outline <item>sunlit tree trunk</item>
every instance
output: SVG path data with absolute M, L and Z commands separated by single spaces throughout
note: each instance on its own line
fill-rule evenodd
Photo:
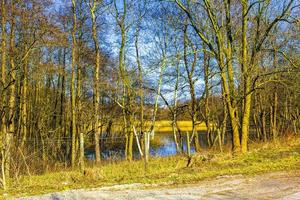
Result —
M 273 141 L 276 142 L 277 140 L 278 133 L 277 117 L 278 105 L 278 101 L 277 86 L 274 87 L 273 98 L 273 115 L 271 117 L 273 118 L 271 126 L 272 131 L 271 132 L 273 137 Z M 276 49 L 274 53 L 273 64 L 273 68 L 276 69 L 278 64 L 277 57 L 277 53 Z M 276 75 L 275 76 L 276 78 Z
M 234 105 L 232 105 L 229 89 L 226 78 L 226 74 L 224 71 L 224 69 L 222 69 L 221 72 L 222 88 L 223 86 L 225 98 L 226 104 L 228 110 L 230 122 L 232 130 L 233 147 L 233 151 L 235 154 L 240 152 L 240 141 L 239 128 L 239 124 L 237 116 L 237 107 Z M 222 65 L 225 63 L 221 62 L 219 63 Z
M 66 115 L 65 108 L 66 104 L 65 99 L 66 101 L 65 92 L 65 86 L 66 78 L 65 74 L 66 60 L 66 48 L 63 48 L 61 57 L 62 61 L 61 64 L 61 77 L 60 96 L 60 117 L 59 121 L 60 133 L 61 137 L 67 138 L 66 132 L 67 130 Z M 67 148 L 68 150 L 68 144 L 66 141 L 66 154 L 68 153 Z
M 96 56 L 94 73 L 93 98 L 93 104 L 94 109 L 93 118 L 93 127 L 94 133 L 95 147 L 95 151 L 96 163 L 100 163 L 101 158 L 100 153 L 100 138 L 99 117 L 99 102 L 100 98 L 99 89 L 99 80 L 100 60 L 100 48 L 97 33 L 97 28 L 95 12 L 96 10 L 96 2 L 93 0 L 91 1 L 90 2 L 90 10 L 92 21 L 92 34 L 94 45 Z
M 176 78 L 174 92 L 173 102 L 173 106 L 172 111 L 173 109 L 172 116 L 172 127 L 174 140 L 176 147 L 176 151 L 179 152 L 180 152 L 180 150 L 177 138 L 177 113 L 178 99 L 177 101 L 178 96 L 179 82 L 180 73 L 180 69 L 179 58 L 177 58 L 176 69 Z
M 234 98 L 236 91 L 233 82 L 233 69 L 232 62 L 230 58 L 231 56 L 227 54 L 224 45 L 224 37 L 221 31 L 215 14 L 214 14 L 209 0 L 204 0 L 204 6 L 207 13 L 213 29 L 213 33 L 216 38 L 217 49 L 216 50 L 207 37 L 203 34 L 202 30 L 198 29 L 196 24 L 188 8 L 184 6 L 181 1 L 177 0 L 176 2 L 179 7 L 186 13 L 190 20 L 194 29 L 199 37 L 202 41 L 209 49 L 209 50 L 213 52 L 219 66 L 220 71 L 221 83 L 225 94 L 225 98 L 230 120 L 231 128 L 232 126 L 233 144 L 233 152 L 236 153 L 240 152 L 241 148 L 240 140 L 239 125 L 239 120 L 237 114 L 237 107 L 235 97 Z M 225 62 L 225 57 L 229 58 L 227 62 Z
M 207 52 L 204 49 L 204 61 L 203 59 L 204 65 L 204 73 L 205 91 L 205 95 L 204 104 L 205 108 L 204 114 L 205 118 L 205 122 L 207 129 L 207 135 L 208 145 L 211 146 L 210 134 L 213 134 L 211 130 L 210 121 L 209 101 L 209 64 Z
M 81 93 L 82 85 L 82 71 L 79 61 L 79 57 L 77 60 L 77 84 L 76 89 L 77 87 L 76 94 L 76 103 L 75 103 L 77 108 L 76 113 L 76 130 L 78 137 L 78 139 L 76 139 L 76 151 L 75 149 L 76 155 L 79 153 L 77 153 L 79 149 L 79 140 L 78 140 L 80 137 L 79 132 L 80 134 L 83 130 L 83 128 L 84 120 L 83 122 L 81 117 L 82 113 L 82 104 L 81 100 L 82 92 Z M 79 155 L 81 155 L 80 152 Z
M 6 28 L 6 2 L 7 1 L 3 0 L 1 2 L 1 10 L 2 14 L 1 23 L 1 81 L 0 90 L 2 93 L 2 95 L 0 105 L 1 106 L 0 109 L 3 109 L 3 111 L 5 110 L 5 106 L 6 102 L 5 103 L 6 97 L 6 92 L 5 88 L 6 84 L 6 55 L 6 41 L 7 37 Z M 1 113 L 1 126 L 0 124 L 1 138 L 0 138 L 1 140 L 3 136 L 6 132 L 5 117 L 6 116 Z
M 71 164 L 73 168 L 75 166 L 76 152 L 76 140 L 77 136 L 76 131 L 76 93 L 75 89 L 76 83 L 75 78 L 76 80 L 76 50 L 77 46 L 76 37 L 77 25 L 76 27 L 77 22 L 76 15 L 76 1 L 74 0 L 72 0 L 73 21 L 72 36 L 72 62 L 72 67 L 71 84 L 70 82 L 71 88 L 71 92 L 70 90 L 71 96 L 71 122 L 72 120 L 71 129 L 72 135 Z
M 271 131 L 273 137 L 273 141 L 275 141 L 276 143 L 277 137 L 277 115 L 278 99 L 278 95 L 276 89 L 275 90 L 275 91 L 273 95 L 274 96 L 273 99 L 274 99 L 273 102 L 274 102 L 272 106 L 272 115 L 269 116 L 272 118 Z
M 194 144 L 196 152 L 199 152 L 200 150 L 199 138 L 198 133 L 196 129 L 197 117 L 197 102 L 195 90 L 195 84 L 193 78 L 195 69 L 197 62 L 197 51 L 193 44 L 189 45 L 189 40 L 187 30 L 187 25 L 185 25 L 184 32 L 184 57 L 184 63 L 188 78 L 189 90 L 191 101 L 191 111 L 192 129 L 191 141 L 194 141 Z M 193 60 L 191 64 L 191 69 L 189 69 L 188 53 L 188 49 L 190 45 L 193 52 Z
M 128 105 L 126 99 L 128 98 L 126 98 L 128 94 L 128 85 L 126 84 L 130 84 L 127 81 L 125 63 L 124 64 L 125 58 L 125 49 L 126 37 L 126 33 L 125 28 L 123 22 L 121 26 L 120 24 L 121 32 L 121 44 L 119 52 L 119 65 L 121 78 L 123 83 L 122 88 L 123 86 L 122 104 L 123 108 L 122 109 L 123 118 L 124 128 L 124 133 L 126 136 L 126 145 L 127 143 L 126 150 L 126 158 L 127 160 L 131 160 L 131 158 L 129 146 L 131 145 L 130 142 L 130 138 L 129 134 L 130 130 L 128 129 L 128 125 L 126 109 L 128 109 Z
M 223 89 L 222 90 L 222 104 L 224 108 L 223 109 L 223 119 L 221 127 L 221 132 L 222 144 L 225 144 L 225 140 L 227 128 L 227 123 L 228 113 L 225 100 L 224 97 L 225 95 Z
M 26 57 L 24 61 L 23 68 L 23 85 L 21 95 L 22 110 L 21 111 L 21 137 L 22 135 L 21 147 L 23 146 L 26 140 L 27 134 L 27 107 L 28 101 L 27 97 L 28 85 L 28 58 Z
M 219 59 L 219 65 L 222 66 L 223 62 L 222 54 L 224 53 L 226 55 L 227 69 L 228 80 L 229 84 L 226 83 L 226 76 L 224 71 L 225 69 L 221 69 L 221 76 L 225 97 L 226 102 L 228 111 L 229 112 L 230 122 L 232 130 L 233 144 L 233 149 L 234 153 L 239 153 L 241 150 L 239 124 L 238 110 L 237 106 L 236 97 L 237 96 L 234 82 L 233 65 L 233 38 L 232 33 L 231 10 L 231 1 L 224 1 L 226 16 L 226 29 L 227 45 L 226 50 L 223 44 L 223 38 L 220 32 L 215 34 L 219 35 L 218 36 L 220 45 L 218 53 Z M 215 21 L 214 19 L 214 23 L 218 23 Z
M 247 60 L 248 55 L 247 34 L 247 26 L 248 22 L 247 18 L 248 18 L 247 14 L 248 10 L 248 0 L 242 0 L 242 31 L 242 73 L 244 84 L 243 82 L 244 88 L 243 87 L 244 95 L 244 102 L 242 116 L 242 137 L 241 141 L 242 151 L 243 153 L 247 152 L 248 148 L 249 123 L 250 121 L 251 99 L 251 88 L 250 83 L 251 79 L 250 74 L 251 76 L 250 70 L 248 66 L 248 58 Z
M 84 111 L 83 108 L 84 99 L 83 96 L 83 87 L 85 83 L 84 74 L 84 61 L 82 57 L 83 57 L 84 51 L 84 31 L 85 31 L 83 27 L 84 15 L 84 10 L 83 8 L 84 4 L 84 0 L 80 0 L 79 3 L 79 17 L 78 22 L 79 20 L 78 32 L 77 53 L 77 95 L 76 99 L 77 107 L 77 127 L 78 139 L 76 144 L 76 148 L 79 156 L 79 165 L 82 170 L 84 169 L 84 135 L 83 133 L 86 122 L 82 116 Z
M 260 110 L 258 102 L 257 94 L 255 94 L 254 97 L 254 105 L 252 117 L 256 132 L 256 136 L 257 140 L 260 140 L 262 135 L 261 132 L 261 125 L 258 115 L 259 117 Z
M 260 115 L 259 118 L 261 122 L 259 123 L 261 123 L 260 132 L 261 132 L 263 141 L 265 142 L 267 141 L 266 122 L 266 109 L 263 104 L 263 97 L 261 93 L 259 93 L 259 105 L 258 105 L 260 112 L 259 111 Z
M 144 132 L 143 131 L 144 125 L 144 100 L 143 83 L 143 74 L 142 67 L 140 59 L 139 50 L 139 43 L 140 25 L 140 21 L 138 21 L 138 23 L 135 35 L 135 42 L 136 60 L 138 68 L 139 78 L 139 87 L 140 105 L 140 133 Z
M 7 95 L 5 87 L 6 85 L 6 58 L 7 54 L 6 43 L 7 36 L 6 29 L 6 2 L 7 1 L 3 0 L 1 2 L 1 10 L 2 14 L 1 23 L 2 30 L 1 31 L 1 80 L 0 91 L 2 94 L 0 105 L 0 109 L 1 111 L 5 111 L 6 101 Z M 1 156 L 0 154 L 1 160 L 1 180 L 3 189 L 6 189 L 6 183 L 5 164 L 6 156 L 5 147 L 6 145 L 5 140 L 7 133 L 6 118 L 5 114 L 1 112 L 0 115 L 1 124 L 0 127 L 0 140 Z
M 8 124 L 8 132 L 5 137 L 5 161 L 6 159 L 5 167 L 5 171 L 6 177 L 9 177 L 10 165 L 10 148 L 12 141 L 12 137 L 15 132 L 15 100 L 15 91 L 16 93 L 15 83 L 13 83 L 10 87 L 10 91 L 8 103 L 9 112 L 7 126 Z M 15 37 L 15 20 L 14 16 L 12 16 L 10 24 L 10 81 L 14 82 L 16 80 L 15 63 L 14 59 L 15 59 L 14 55 L 15 49 L 15 41 L 14 43 Z M 12 8 L 12 12 L 14 12 L 14 10 L 15 6 L 13 2 L 11 4 Z
M 125 134 L 126 140 L 125 151 L 126 159 L 130 161 L 132 160 L 133 152 L 132 153 L 133 139 L 134 136 L 133 131 L 134 113 L 132 109 L 133 99 L 133 93 L 130 81 L 128 76 L 126 67 L 125 62 L 125 53 L 127 36 L 127 32 L 126 21 L 125 21 L 127 14 L 127 4 L 126 0 L 122 0 L 122 12 L 118 11 L 118 6 L 115 0 L 114 4 L 116 12 L 116 20 L 120 30 L 121 34 L 121 43 L 119 49 L 119 67 L 120 77 L 122 81 L 123 85 L 122 105 L 122 109 L 124 128 L 123 133 Z

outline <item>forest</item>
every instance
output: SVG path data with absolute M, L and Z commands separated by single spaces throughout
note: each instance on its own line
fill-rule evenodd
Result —
M 0 182 L 3 189 L 11 188 L 11 180 L 17 180 L 25 176 L 41 175 L 49 171 L 76 170 L 87 172 L 85 168 L 97 168 L 112 162 L 126 162 L 127 169 L 137 160 L 147 163 L 152 161 L 150 152 L 153 138 L 159 130 L 155 127 L 167 120 L 171 137 L 178 154 L 191 157 L 191 152 L 199 155 L 210 150 L 214 152 L 228 152 L 233 156 L 244 156 L 251 150 L 250 144 L 267 144 L 280 145 L 287 137 L 300 138 L 300 2 L 296 0 L 1 0 L 1 29 L 0 126 L 0 153 L 1 168 Z M 104 156 L 103 150 L 117 147 L 122 153 L 115 159 Z M 182 121 L 189 122 L 189 132 L 183 130 L 178 124 Z M 196 127 L 205 124 L 205 131 L 199 131 Z M 94 152 L 92 157 L 87 157 L 87 150 Z M 205 137 L 205 146 L 201 143 L 201 137 Z

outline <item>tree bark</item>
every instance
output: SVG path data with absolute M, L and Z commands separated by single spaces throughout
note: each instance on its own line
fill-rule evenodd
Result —
M 1 125 L 0 126 L 0 138 L 1 158 L 1 181 L 3 189 L 6 189 L 6 171 L 5 167 L 6 161 L 6 150 L 5 152 L 6 143 L 5 139 L 7 135 L 7 128 L 5 110 L 7 94 L 5 87 L 6 85 L 6 58 L 7 54 L 6 43 L 7 36 L 6 29 L 6 2 L 7 1 L 3 0 L 1 2 L 1 10 L 2 14 L 1 23 L 2 30 L 1 31 L 1 54 L 2 52 L 1 59 L 1 79 L 0 92 L 2 92 L 2 95 L 0 105 L 0 110 L 2 111 L 0 114 Z
M 251 98 L 250 77 L 249 69 L 248 64 L 248 58 L 247 60 L 248 55 L 247 34 L 247 25 L 248 21 L 247 18 L 248 4 L 248 0 L 242 0 L 242 72 L 244 83 L 244 96 L 243 94 L 244 99 L 244 103 L 242 115 L 242 140 L 241 138 L 242 153 L 244 153 L 248 151 L 248 144 L 249 126 L 250 118 L 251 102 Z
M 193 78 L 195 69 L 197 62 L 197 52 L 196 48 L 192 46 L 193 54 L 193 61 L 191 65 L 191 71 L 189 68 L 188 55 L 188 51 L 189 41 L 187 33 L 187 25 L 185 25 L 184 30 L 184 63 L 188 78 L 189 90 L 190 95 L 191 99 L 191 111 L 192 129 L 192 133 L 191 140 L 194 141 L 194 144 L 196 152 L 199 152 L 201 148 L 200 149 L 199 137 L 198 133 L 196 129 L 197 117 L 197 101 L 195 91 L 195 84 Z M 179 76 L 179 68 L 177 71 L 177 76 Z
M 14 82 L 10 87 L 10 93 L 8 102 L 9 106 L 8 123 L 7 121 L 8 127 L 8 132 L 5 137 L 5 171 L 6 177 L 9 177 L 10 167 L 10 150 L 12 137 L 15 133 L 15 102 L 16 104 L 15 95 L 16 90 Z M 10 67 L 11 65 L 10 72 L 10 81 L 15 82 L 16 78 L 15 67 L 14 55 L 15 47 L 14 39 L 15 41 L 15 19 L 13 15 L 11 19 L 10 30 Z M 12 11 L 14 11 L 15 6 L 12 0 Z
M 76 80 L 76 50 L 77 46 L 76 35 L 77 27 L 76 8 L 76 1 L 74 0 L 72 0 L 73 21 L 72 36 L 72 66 L 71 85 L 71 92 L 70 90 L 71 96 L 71 122 L 72 120 L 71 129 L 72 136 L 71 155 L 71 166 L 73 167 L 75 166 L 76 154 L 76 140 L 77 136 L 76 131 L 76 93 L 75 89 L 76 83 L 75 78 Z
M 21 95 L 22 106 L 21 117 L 21 130 L 22 136 L 21 147 L 23 147 L 24 143 L 25 143 L 27 135 L 27 105 L 28 101 L 27 97 L 28 85 L 28 58 L 25 58 L 23 66 L 23 77 L 24 75 L 23 81 L 23 85 Z
M 101 159 L 100 148 L 100 138 L 99 117 L 99 103 L 100 99 L 99 88 L 99 81 L 100 61 L 100 47 L 98 38 L 97 33 L 98 33 L 97 28 L 95 12 L 97 7 L 96 8 L 96 3 L 94 0 L 90 2 L 90 10 L 92 21 L 92 34 L 94 45 L 96 56 L 94 74 L 93 96 L 93 103 L 94 111 L 93 116 L 94 120 L 93 127 L 94 133 L 95 147 L 95 151 L 96 163 L 100 163 Z

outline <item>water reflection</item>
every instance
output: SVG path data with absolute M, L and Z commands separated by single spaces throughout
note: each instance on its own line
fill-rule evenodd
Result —
M 174 141 L 173 134 L 171 133 L 155 133 L 155 137 L 150 143 L 150 156 L 162 157 L 174 155 L 178 153 L 176 149 L 176 145 Z M 125 158 L 125 140 L 123 137 L 122 139 L 113 141 L 109 140 L 101 140 L 101 155 L 102 159 L 119 160 Z M 201 147 L 205 149 L 208 147 L 207 138 L 207 134 L 204 132 L 199 132 L 199 140 Z M 85 152 L 86 158 L 90 160 L 95 160 L 95 153 L 93 147 L 88 147 Z M 134 139 L 133 154 L 133 158 L 136 159 L 140 158 L 140 156 L 137 145 Z M 185 133 L 181 139 L 182 147 L 183 151 L 186 151 L 187 147 L 186 142 L 186 137 Z M 191 153 L 194 153 L 196 151 L 192 143 L 191 146 Z

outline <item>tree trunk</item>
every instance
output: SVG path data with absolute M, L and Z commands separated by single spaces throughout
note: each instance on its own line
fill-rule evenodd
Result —
M 140 25 L 140 21 L 139 19 L 136 31 L 135 39 L 135 43 L 136 59 L 137 64 L 138 68 L 139 78 L 139 87 L 140 105 L 140 133 L 144 132 L 143 131 L 144 121 L 144 101 L 143 84 L 143 75 L 142 66 L 140 61 L 139 48 L 139 41 Z
M 76 83 L 75 79 L 76 73 L 76 50 L 77 46 L 76 37 L 76 26 L 77 22 L 76 17 L 76 1 L 74 0 L 72 0 L 73 21 L 72 36 L 72 66 L 71 85 L 71 92 L 70 90 L 71 96 L 71 122 L 72 120 L 71 129 L 72 136 L 71 155 L 71 164 L 73 168 L 75 166 L 76 152 L 76 140 L 77 136 L 76 131 L 76 93 L 75 89 Z
M 66 146 L 67 145 L 66 132 L 66 122 L 65 105 L 65 76 L 66 58 L 66 48 L 63 48 L 63 52 L 61 56 L 62 56 L 61 67 L 61 76 L 60 101 L 60 109 L 59 114 L 60 112 L 59 125 L 59 132 L 60 136 L 64 138 L 65 142 Z M 67 151 L 64 153 L 67 154 Z M 67 150 L 67 147 L 66 148 Z
M 28 101 L 27 97 L 28 83 L 28 59 L 26 58 L 24 63 L 23 66 L 23 77 L 24 75 L 23 81 L 22 94 L 21 98 L 22 103 L 21 120 L 22 124 L 21 125 L 21 129 L 22 137 L 21 146 L 22 148 L 26 140 L 27 134 L 27 105 Z
M 228 114 L 226 104 L 224 97 L 224 94 L 222 90 L 222 96 L 223 112 L 223 119 L 221 127 L 222 135 L 222 144 L 225 144 L 225 139 L 227 128 L 227 122 Z
M 273 111 L 273 115 L 271 117 L 273 118 L 272 123 L 273 121 L 272 126 L 272 130 L 273 142 L 274 140 L 276 143 L 277 138 L 277 114 L 278 100 L 278 96 L 276 91 L 274 93 L 274 100 Z M 276 90 L 276 88 L 274 89 Z
M 243 94 L 244 100 L 244 105 L 242 109 L 242 140 L 241 138 L 242 153 L 244 153 L 248 151 L 249 124 L 250 118 L 251 103 L 251 99 L 250 76 L 247 56 L 248 58 L 247 31 L 247 22 L 248 15 L 247 17 L 248 7 L 248 0 L 242 0 L 242 52 L 242 72 L 244 83 L 244 96 Z
M 85 122 L 81 121 L 84 120 L 81 118 L 82 114 L 82 106 L 81 99 L 82 79 L 82 75 L 79 58 L 78 57 L 77 64 L 77 79 L 76 102 L 76 109 L 77 107 L 76 114 L 76 132 L 79 133 L 78 135 L 79 137 L 79 141 L 77 138 L 76 145 L 76 149 L 75 151 L 77 156 L 78 149 L 80 149 L 80 145 L 79 143 L 78 145 L 78 140 L 80 144 L 80 141 L 80 133 L 84 130 L 82 130 L 83 124 Z M 78 49 L 79 51 L 79 48 Z M 80 153 L 79 154 L 80 156 Z
M 98 38 L 97 33 L 97 25 L 95 13 L 96 7 L 96 2 L 92 0 L 92 4 L 90 6 L 90 10 L 92 21 L 92 34 L 96 55 L 95 66 L 94 75 L 93 96 L 93 108 L 94 106 L 93 121 L 94 138 L 95 142 L 95 155 L 96 163 L 100 163 L 101 159 L 100 148 L 100 138 L 99 117 L 99 103 L 100 99 L 99 88 L 99 81 L 100 61 L 100 47 Z
M 116 3 L 115 1 L 114 1 L 117 14 L 116 16 L 116 20 L 119 26 L 121 34 L 121 44 L 119 50 L 119 67 L 120 77 L 123 83 L 122 107 L 123 120 L 124 126 L 123 132 L 126 137 L 126 144 L 127 144 L 125 148 L 126 159 L 130 161 L 132 160 L 132 153 L 133 135 L 132 124 L 130 124 L 132 120 L 131 117 L 133 109 L 132 111 L 130 107 L 130 106 L 132 98 L 131 97 L 131 85 L 128 76 L 125 63 L 125 58 L 126 38 L 127 40 L 126 31 L 127 33 L 126 27 L 125 20 L 127 12 L 127 4 L 125 0 L 124 0 L 122 5 L 123 7 L 122 16 L 120 16 L 120 14 L 117 8 Z M 130 115 L 129 118 L 129 125 L 127 121 L 128 118 L 128 114 Z
M 84 162 L 84 136 L 83 132 L 80 132 L 80 138 L 79 136 L 80 145 L 80 149 L 79 164 L 80 168 L 83 172 L 84 169 L 84 165 L 85 167 Z
M 15 131 L 15 101 L 16 103 L 15 96 L 16 87 L 15 89 L 15 83 L 13 83 L 10 87 L 10 93 L 8 102 L 9 106 L 8 123 L 7 121 L 8 127 L 8 132 L 5 137 L 5 171 L 6 177 L 9 177 L 10 165 L 10 149 L 12 137 L 14 135 Z M 11 70 L 10 77 L 10 81 L 14 82 L 16 78 L 15 67 L 14 55 L 15 45 L 14 41 L 15 39 L 15 22 L 14 17 L 11 18 L 10 37 L 10 67 L 11 65 L 10 72 Z M 14 4 L 12 1 L 12 10 L 14 10 Z
M 266 129 L 267 131 L 266 126 L 266 112 L 264 109 L 261 114 L 262 127 L 261 128 L 262 133 L 263 137 L 263 141 L 266 142 L 267 140 L 267 134 Z
M 1 180 L 2 186 L 5 191 L 6 187 L 6 171 L 5 167 L 6 163 L 6 150 L 5 152 L 6 143 L 5 139 L 7 135 L 7 128 L 5 110 L 7 94 L 5 87 L 6 85 L 6 55 L 7 51 L 6 46 L 6 41 L 7 37 L 6 30 L 6 4 L 5 0 L 1 0 L 1 10 L 2 14 L 1 25 L 2 28 L 1 33 L 1 54 L 2 52 L 1 59 L 1 80 L 0 91 L 2 94 L 0 105 L 0 110 L 4 110 L 4 114 L 0 113 L 1 126 L 0 124 L 0 138 L 1 158 Z
M 177 125 L 176 127 L 177 121 L 177 103 L 178 91 L 179 83 L 180 71 L 179 58 L 177 58 L 176 71 L 176 79 L 174 91 L 173 102 L 173 106 L 172 111 L 173 109 L 172 118 L 172 125 L 174 141 L 176 146 L 176 151 L 179 152 L 180 152 L 180 150 L 177 139 Z
M 189 44 L 189 40 L 187 32 L 187 26 L 185 23 L 184 32 L 184 63 L 188 78 L 189 87 L 189 91 L 191 99 L 191 112 L 192 128 L 192 132 L 191 141 L 194 141 L 194 144 L 196 152 L 199 152 L 200 150 L 199 136 L 196 129 L 197 117 L 197 101 L 195 91 L 195 84 L 193 78 L 195 69 L 197 62 L 197 51 L 196 49 L 192 44 L 191 47 L 193 51 L 193 61 L 191 65 L 191 70 L 189 69 L 188 52 Z M 177 73 L 178 79 L 179 77 L 179 73 L 180 73 L 179 69 L 179 65 L 178 63 Z
M 237 115 L 236 116 L 237 109 L 236 107 L 232 105 L 229 93 L 229 91 L 226 79 L 226 75 L 224 71 L 223 70 L 221 71 L 222 87 L 224 91 L 227 108 L 229 115 L 230 122 L 232 130 L 233 151 L 235 153 L 233 154 L 238 154 L 240 151 L 240 142 L 239 127 Z

